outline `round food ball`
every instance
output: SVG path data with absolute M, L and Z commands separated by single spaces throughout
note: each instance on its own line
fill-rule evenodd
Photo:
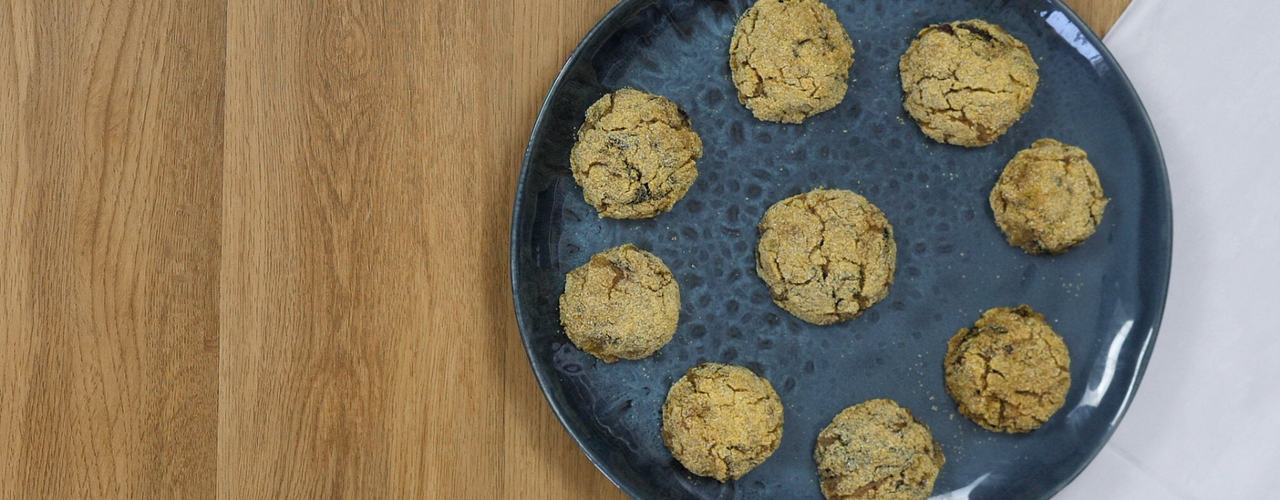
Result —
M 601 97 L 588 109 L 585 120 L 578 132 L 578 139 L 571 152 L 571 167 L 574 179 L 582 187 L 585 200 L 597 209 L 600 217 L 623 219 L 648 218 L 667 211 L 684 196 L 697 177 L 696 161 L 702 157 L 703 146 L 699 135 L 692 130 L 688 117 L 672 102 L 664 97 L 628 88 Z
M 1033 254 L 1059 254 L 1084 241 L 1094 233 L 1103 216 L 1107 202 L 1095 169 L 1082 149 L 1050 139 L 1039 139 L 1030 148 L 1019 151 L 1006 166 L 991 193 L 989 200 L 997 224 L 1007 237 L 1009 243 Z
M 941 448 L 934 440 L 928 427 L 914 418 L 910 411 L 887 399 L 874 399 L 845 409 L 819 434 L 814 458 L 818 465 L 821 489 L 826 499 L 877 499 L 924 500 L 931 494 L 935 480 L 945 461 Z
M 1040 315 L 1025 304 L 1014 308 L 1003 307 L 987 310 L 971 329 L 961 329 L 949 342 L 945 362 L 945 380 L 947 391 L 956 400 L 959 412 L 983 427 L 993 431 L 1016 433 L 1028 432 L 1038 428 L 1062 406 L 1070 386 L 1069 355 L 1064 341 Z
M 561 322 L 569 339 L 581 349 L 606 362 L 614 362 L 621 358 L 640 359 L 648 356 L 668 343 L 676 330 L 680 306 L 679 287 L 667 266 L 655 255 L 627 244 L 597 253 L 585 264 L 568 273 L 564 292 L 560 298 Z
M 670 387 L 662 412 L 662 435 L 666 448 L 692 473 L 724 481 L 738 479 L 768 458 L 778 447 L 782 438 L 783 409 L 780 399 L 768 381 L 744 367 L 715 363 L 703 363 L 692 368 Z
M 800 123 L 810 117 L 833 108 L 843 100 L 847 91 L 847 82 L 854 51 L 851 40 L 833 11 L 820 0 L 760 0 L 745 13 L 736 26 L 730 46 L 730 66 L 733 81 L 739 92 L 739 99 L 759 120 L 788 123 Z
M 797 317 L 813 324 L 824 325 L 852 319 L 888 295 L 894 277 L 897 250 L 892 229 L 883 212 L 864 198 L 850 191 L 835 189 L 818 189 L 780 201 L 767 210 L 758 226 L 760 237 L 757 250 L 757 273 L 766 283 L 776 304 Z
M 1029 109 L 1038 81 L 1038 67 L 1025 44 L 997 25 L 974 19 L 929 26 L 921 30 L 900 59 L 899 65 L 905 108 L 926 135 L 939 142 L 970 147 L 985 146 L 995 141 Z

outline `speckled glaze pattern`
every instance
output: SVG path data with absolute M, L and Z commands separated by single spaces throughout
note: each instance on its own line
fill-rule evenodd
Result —
M 1140 380 L 1162 312 L 1168 277 L 1172 222 L 1166 174 L 1152 128 L 1125 77 L 1094 35 L 1058 1 L 911 0 L 828 1 L 854 41 L 858 57 L 852 68 L 849 94 L 840 105 L 797 126 L 761 122 L 737 101 L 726 58 L 733 27 L 749 0 L 624 0 L 587 36 L 552 89 L 532 134 L 514 209 L 511 264 L 516 313 L 533 368 L 556 414 L 589 457 L 622 489 L 636 498 L 822 498 L 812 454 L 817 433 L 843 408 L 873 398 L 894 398 L 930 427 L 948 459 L 935 486 L 935 494 L 958 493 L 960 498 L 1041 498 L 1050 496 L 1078 474 L 1110 436 Z M 821 186 L 854 190 L 882 209 L 893 225 L 899 250 L 897 278 L 889 296 L 857 319 L 831 326 L 809 325 L 775 306 L 753 268 L 758 220 L 773 202 Z M 939 144 L 924 136 L 902 109 L 897 60 L 921 26 L 976 16 L 999 24 L 1028 44 L 1042 70 L 1031 110 L 993 145 L 975 150 Z M 651 219 L 626 221 L 598 219 L 569 174 L 569 152 L 586 108 L 604 93 L 628 86 L 667 96 L 687 112 L 706 146 L 698 180 L 674 210 Z M 949 338 L 988 308 L 1028 303 L 1046 316 L 1072 349 L 1072 386 L 1064 407 L 1037 432 L 1016 436 L 988 432 L 958 414 L 944 387 L 942 363 Z M 772 457 L 741 479 L 724 484 L 686 472 L 664 447 L 660 436 L 661 408 L 668 387 L 690 367 L 704 360 L 743 365 L 772 382 L 785 406 L 784 440 Z M 597 252 L 628 242 L 654 253 L 668 264 L 683 290 L 680 323 L 673 341 L 648 359 L 605 364 L 570 345 L 558 322 L 557 302 L 567 273 Z M 1085 148 L 1113 202 L 1094 237 L 1062 256 L 1032 256 L 1006 244 L 987 205 L 987 195 L 1008 159 L 1040 137 L 1052 137 Z

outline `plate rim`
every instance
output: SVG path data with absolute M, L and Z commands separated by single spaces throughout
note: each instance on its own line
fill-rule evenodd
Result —
M 568 425 L 563 408 L 555 403 L 549 390 L 549 374 L 534 363 L 534 347 L 527 332 L 526 315 L 519 299 L 521 280 L 516 270 L 520 267 L 518 246 L 522 235 L 520 219 L 536 139 L 545 133 L 552 96 L 563 84 L 571 66 L 584 56 L 585 50 L 615 21 L 644 5 L 654 3 L 659 0 L 621 0 L 603 15 L 582 38 L 562 65 L 541 104 L 522 157 L 512 208 L 508 266 L 515 317 L 525 354 L 543 397 L 562 427 L 595 468 L 626 495 L 632 498 L 639 498 L 635 487 L 619 475 L 602 466 L 602 459 L 585 446 L 580 431 Z M 1074 472 L 1047 489 L 1043 498 L 1053 497 L 1082 474 L 1106 446 L 1129 410 L 1149 364 L 1163 318 L 1171 275 L 1174 224 L 1173 203 L 1167 165 L 1157 133 L 1146 108 L 1123 68 L 1092 28 L 1062 0 L 1034 0 L 1046 4 L 1064 15 L 1092 47 L 1096 48 L 1108 66 L 1115 69 L 1122 91 L 1131 96 L 1137 112 L 1154 148 L 1152 152 L 1162 174 L 1158 180 L 1164 199 L 1168 201 L 1164 211 L 1167 222 L 1160 247 L 1165 251 L 1155 257 L 1163 260 L 1163 278 L 1154 283 L 1158 288 L 1158 297 L 1151 312 L 1152 317 L 1134 375 L 1126 387 L 1118 412 L 1103 434 L 1101 444 L 1089 452 Z

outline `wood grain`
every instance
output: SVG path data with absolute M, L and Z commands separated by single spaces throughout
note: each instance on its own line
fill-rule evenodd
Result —
M 220 474 L 219 493 L 226 497 L 303 496 L 450 498 L 502 498 L 503 437 L 504 349 L 513 327 L 506 267 L 508 219 L 520 149 L 520 131 L 511 117 L 512 81 L 505 69 L 510 63 L 513 12 L 509 3 L 439 2 L 430 8 L 340 0 L 268 2 L 248 0 L 229 3 L 227 151 L 224 197 Z
M 512 316 L 507 260 L 509 217 L 521 155 L 540 104 L 567 55 L 613 0 L 552 0 L 385 2 L 344 0 L 12 1 L 0 6 L 0 311 L 0 498 L 379 497 L 444 498 L 621 498 L 622 494 L 583 457 L 550 411 L 532 376 Z M 1101 32 L 1108 28 L 1127 0 L 1076 0 L 1069 2 Z
M 1107 34 L 1129 4 L 1131 0 L 1063 0 L 1101 37 Z
M 0 167 L 0 435 L 0 496 L 7 498 L 207 497 L 215 482 L 215 453 L 220 186 L 222 159 L 223 12 L 220 5 L 208 2 L 65 1 L 61 2 L 9 2 L 0 7 Z
M 444 238 L 474 224 L 479 211 L 462 211 L 464 191 L 445 191 L 463 185 L 468 172 L 428 156 L 450 135 L 455 143 L 478 130 L 479 123 L 444 119 L 454 90 L 429 82 L 428 75 L 456 71 L 457 66 L 427 65 L 428 56 L 452 49 L 459 58 L 489 56 L 464 44 L 447 48 L 430 44 L 437 26 L 423 11 L 370 2 L 245 0 L 228 2 L 227 143 L 223 213 L 222 326 L 219 433 L 219 496 L 231 498 L 389 496 L 394 492 L 421 497 L 491 497 L 496 488 L 467 474 L 497 466 L 496 456 L 468 453 L 474 462 L 439 462 L 457 468 L 454 481 L 426 481 L 425 449 L 460 456 L 465 452 L 452 441 L 465 436 L 477 447 L 495 448 L 501 435 L 500 404 L 494 397 L 454 398 L 446 404 L 438 396 L 500 385 L 498 339 L 474 334 L 499 327 L 481 322 L 501 316 L 478 314 L 480 289 L 459 281 L 480 261 L 453 261 L 450 272 L 441 268 L 449 255 L 475 255 L 473 240 Z M 439 21 L 446 26 L 459 20 L 454 4 L 440 4 Z M 459 162 L 479 149 L 448 148 Z

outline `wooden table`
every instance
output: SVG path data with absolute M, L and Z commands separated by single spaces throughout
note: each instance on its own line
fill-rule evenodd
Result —
M 0 8 L 0 497 L 222 497 L 616 498 L 621 496 L 569 441 L 533 381 L 512 315 L 507 263 L 509 215 L 521 154 L 538 107 L 561 63 L 612 0 L 366 2 L 334 0 L 16 1 Z M 1071 1 L 1099 31 L 1107 29 L 1127 0 Z

